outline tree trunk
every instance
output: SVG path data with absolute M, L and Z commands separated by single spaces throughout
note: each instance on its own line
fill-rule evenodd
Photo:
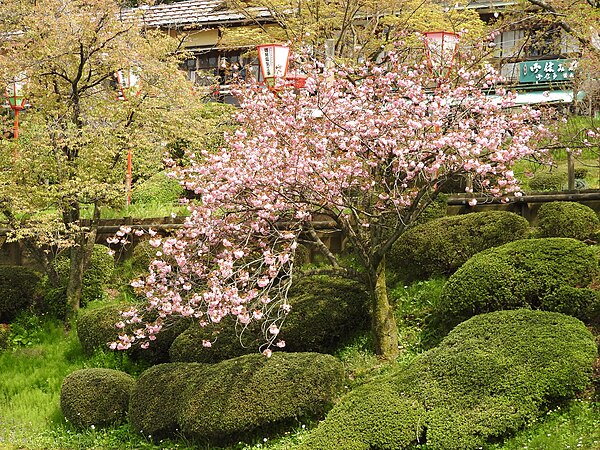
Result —
M 86 247 L 85 236 L 83 231 L 79 231 L 76 243 L 70 250 L 70 265 L 69 276 L 66 295 L 67 295 L 66 323 L 68 324 L 75 318 L 80 307 L 80 302 L 82 291 L 84 268 L 84 263 Z
M 398 342 L 398 333 L 396 321 L 393 309 L 390 304 L 387 293 L 385 266 L 385 256 L 376 266 L 374 281 L 372 281 L 372 326 L 375 342 L 375 350 L 377 355 L 386 360 L 393 360 L 399 355 Z
M 96 239 L 98 222 L 100 217 L 100 210 L 99 206 L 96 202 L 94 205 L 93 217 L 91 222 L 89 231 L 79 230 L 77 235 L 76 244 L 71 248 L 70 255 L 70 265 L 69 278 L 67 288 L 67 304 L 66 323 L 69 324 L 75 318 L 80 307 L 82 293 L 84 273 L 88 266 Z M 79 223 L 79 209 L 77 208 L 71 212 L 71 219 L 77 215 L 77 220 Z

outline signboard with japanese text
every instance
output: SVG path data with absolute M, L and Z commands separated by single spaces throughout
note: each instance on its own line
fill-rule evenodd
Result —
M 528 61 L 520 63 L 519 83 L 545 83 L 567 81 L 571 80 L 574 76 L 575 71 L 577 67 L 577 60 L 558 59 L 554 60 L 548 60 Z

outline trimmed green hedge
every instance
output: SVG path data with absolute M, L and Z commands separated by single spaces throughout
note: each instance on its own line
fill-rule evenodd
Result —
M 560 191 L 567 180 L 567 175 L 564 173 L 560 173 L 536 172 L 533 176 L 528 183 L 529 187 L 529 191 L 539 192 L 540 191 Z
M 134 387 L 135 381 L 130 375 L 116 370 L 95 368 L 97 369 L 83 369 L 73 372 L 64 379 L 61 390 L 60 399 L 61 410 L 66 419 L 77 427 L 84 427 L 109 425 L 117 423 L 124 419 L 128 410 L 130 394 Z
M 80 310 L 76 324 L 77 334 L 85 355 L 92 355 L 97 348 L 107 350 L 107 343 L 115 341 L 119 333 L 115 325 L 122 320 L 120 312 L 130 306 L 126 304 L 110 304 L 97 308 Z M 141 349 L 137 347 L 132 348 L 126 351 L 134 360 L 142 360 L 155 364 L 169 362 L 169 349 L 176 337 L 188 328 L 191 323 L 189 319 L 178 317 L 172 317 L 167 326 L 156 336 L 156 340 L 150 342 L 148 349 Z
M 563 237 L 584 240 L 593 238 L 600 227 L 600 221 L 596 212 L 587 206 L 576 202 L 549 202 L 541 205 L 538 212 L 538 225 L 540 232 L 540 237 Z
M 397 450 L 411 448 L 419 442 L 434 450 L 465 450 L 482 448 L 490 441 L 505 438 L 543 415 L 545 411 L 567 398 L 571 398 L 588 385 L 597 350 L 593 336 L 579 320 L 559 313 L 527 310 L 495 312 L 474 317 L 455 328 L 442 342 L 440 346 L 420 355 L 407 365 L 397 365 L 389 374 L 355 389 L 330 411 L 325 420 L 298 447 L 302 450 Z
M 227 443 L 259 433 L 273 434 L 301 419 L 323 417 L 341 391 L 346 380 L 345 372 L 341 363 L 332 356 L 313 353 L 277 353 L 268 358 L 260 354 L 247 355 L 211 365 L 192 363 L 174 363 L 157 365 L 144 372 L 139 378 L 131 397 L 129 413 L 130 422 L 135 430 L 153 438 L 173 436 L 177 431 L 192 439 L 217 443 Z
M 497 246 L 525 237 L 530 226 L 526 219 L 514 213 L 505 211 L 489 211 L 472 213 L 435 219 L 407 230 L 394 245 L 387 258 L 386 263 L 389 270 L 407 282 L 425 279 L 438 275 L 449 275 L 453 273 L 472 256 L 488 248 Z
M 185 435 L 195 438 L 220 443 L 230 442 L 259 432 L 271 434 L 302 419 L 323 417 L 343 388 L 346 378 L 342 363 L 332 356 L 313 353 L 275 353 L 269 359 L 260 354 L 247 355 L 210 366 L 202 373 L 198 373 L 188 386 L 185 392 L 178 420 Z
M 169 177 L 163 172 L 159 172 L 135 186 L 132 192 L 132 203 L 151 204 L 151 203 L 166 204 L 174 204 L 183 194 L 183 189 L 177 180 Z
M 369 320 L 368 309 L 369 296 L 360 284 L 347 280 L 322 276 L 301 278 L 291 287 L 288 298 L 292 308 L 285 321 L 278 337 L 286 341 L 286 346 L 282 350 L 290 352 L 307 352 L 332 353 L 349 339 L 368 327 Z M 203 328 L 195 324 L 175 339 L 170 350 L 171 361 L 212 363 L 255 352 L 266 341 L 260 327 L 262 323 L 252 323 L 239 338 L 233 318 L 226 318 L 221 323 Z M 202 340 L 216 340 L 210 349 L 202 346 Z
M 23 311 L 33 304 L 35 299 L 40 280 L 40 276 L 34 270 L 20 266 L 0 266 L 0 322 L 9 322 L 14 319 L 17 314 Z
M 169 363 L 156 365 L 143 372 L 138 379 L 132 392 L 129 409 L 129 421 L 135 431 L 140 433 L 149 438 L 158 439 L 175 435 L 179 427 L 178 422 L 178 417 L 184 391 L 190 384 L 191 380 L 196 380 L 204 373 L 205 365 L 194 363 Z
M 441 318 L 447 327 L 451 327 L 476 314 L 498 310 L 525 307 L 536 309 L 551 310 L 559 303 L 564 304 L 566 291 L 558 291 L 565 287 L 577 288 L 589 286 L 598 273 L 598 262 L 593 248 L 575 239 L 561 238 L 543 238 L 517 241 L 476 254 L 449 278 L 443 289 L 436 316 Z M 577 311 L 573 302 L 566 310 L 563 305 L 559 309 L 585 319 L 587 312 L 593 310 L 597 301 L 587 293 L 578 294 L 578 302 L 582 302 L 582 310 Z M 558 300 L 556 296 L 561 296 L 562 300 Z

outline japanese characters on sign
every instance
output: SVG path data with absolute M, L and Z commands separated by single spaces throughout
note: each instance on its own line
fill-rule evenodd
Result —
M 520 63 L 519 83 L 543 83 L 565 81 L 571 80 L 574 76 L 577 65 L 577 60 L 558 59 L 556 60 L 550 60 L 528 61 Z

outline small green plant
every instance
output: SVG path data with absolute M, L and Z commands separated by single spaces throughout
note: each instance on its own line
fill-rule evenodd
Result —
M 11 333 L 10 326 L 9 324 L 0 323 L 0 351 L 7 349 L 10 345 L 10 337 Z
M 577 239 L 581 241 L 593 238 L 600 227 L 600 221 L 596 212 L 588 206 L 575 202 L 557 202 L 543 203 L 539 209 L 537 217 L 540 237 L 565 237 Z
M 529 190 L 534 192 L 543 191 L 556 191 L 561 190 L 567 181 L 567 177 L 565 173 L 551 172 L 536 172 L 529 180 Z

